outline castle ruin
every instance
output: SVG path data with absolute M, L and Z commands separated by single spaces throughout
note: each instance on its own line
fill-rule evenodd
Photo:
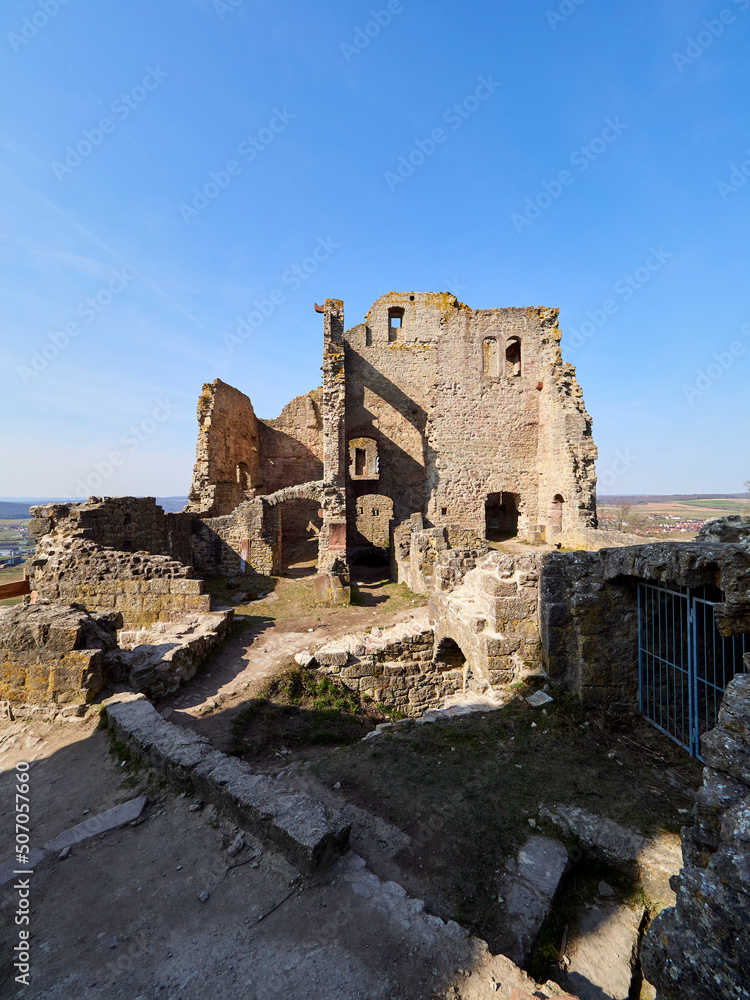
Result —
M 235 572 L 248 566 L 261 572 L 275 572 L 294 554 L 310 550 L 310 537 L 317 535 L 320 594 L 346 596 L 348 563 L 363 556 L 388 558 L 393 531 L 416 515 L 426 527 L 467 529 L 488 538 L 511 534 L 532 542 L 564 540 L 596 528 L 595 457 L 590 421 L 573 367 L 562 360 L 557 310 L 542 308 L 473 310 L 448 294 L 389 293 L 375 302 L 363 323 L 345 331 L 343 302 L 329 299 L 316 310 L 324 315 L 323 386 L 290 402 L 276 420 L 258 420 L 248 397 L 218 380 L 204 387 L 199 404 L 199 442 L 188 510 L 202 521 L 195 565 L 205 572 Z

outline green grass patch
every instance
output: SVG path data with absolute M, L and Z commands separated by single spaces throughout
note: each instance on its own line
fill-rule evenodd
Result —
M 591 715 L 587 721 L 578 705 L 557 697 L 545 710 L 532 709 L 519 697 L 500 710 L 390 732 L 366 742 L 329 751 L 309 765 L 319 781 L 330 786 L 339 781 L 351 802 L 376 814 L 411 836 L 411 843 L 396 859 L 401 869 L 416 880 L 411 889 L 444 918 L 455 918 L 492 944 L 498 941 L 500 912 L 497 900 L 501 871 L 508 857 L 516 853 L 533 831 L 528 819 L 539 821 L 539 805 L 574 804 L 648 835 L 665 830 L 677 834 L 692 801 L 679 784 L 695 789 L 701 784 L 701 766 L 646 724 L 637 720 Z M 625 735 L 652 750 L 646 753 L 624 739 Z
M 266 684 L 256 697 L 245 706 L 232 723 L 232 753 L 251 759 L 274 755 L 282 750 L 291 751 L 312 747 L 342 745 L 358 742 L 379 723 L 394 717 L 395 713 L 387 713 L 369 699 L 365 701 L 360 695 L 328 677 L 295 665 L 283 671 Z

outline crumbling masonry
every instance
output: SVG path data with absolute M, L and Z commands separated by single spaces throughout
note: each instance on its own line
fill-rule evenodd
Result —
M 334 600 L 347 597 L 348 563 L 363 556 L 388 558 L 393 531 L 416 515 L 429 529 L 473 530 L 493 538 L 515 533 L 530 541 L 577 541 L 596 527 L 594 448 L 590 422 L 572 366 L 562 362 L 556 310 L 544 308 L 472 310 L 449 294 L 390 293 L 376 301 L 363 323 L 344 332 L 343 302 L 329 299 L 318 311 L 324 315 L 323 387 L 290 403 L 276 421 L 258 420 L 248 397 L 218 380 L 205 386 L 199 404 L 199 441 L 189 509 L 204 522 L 194 564 L 205 573 L 238 571 L 247 567 L 263 572 L 277 571 L 282 561 L 309 550 L 311 535 L 318 537 L 319 595 Z

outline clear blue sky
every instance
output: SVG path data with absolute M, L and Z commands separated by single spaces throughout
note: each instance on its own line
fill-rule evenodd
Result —
M 0 14 L 2 109 L 0 350 L 4 411 L 0 495 L 67 496 L 103 470 L 102 494 L 184 494 L 189 486 L 197 427 L 194 409 L 202 383 L 220 377 L 249 394 L 260 417 L 276 417 L 285 402 L 319 384 L 321 323 L 312 306 L 328 296 L 345 299 L 347 326 L 360 322 L 372 301 L 389 290 L 452 291 L 472 307 L 543 305 L 560 306 L 564 356 L 576 365 L 600 450 L 601 492 L 739 492 L 750 473 L 748 384 L 750 365 L 750 0 L 633 0 L 625 5 L 586 0 L 449 3 L 439 0 L 304 3 L 300 0 L 10 0 Z M 227 350 L 227 337 L 259 301 L 269 314 L 246 339 Z

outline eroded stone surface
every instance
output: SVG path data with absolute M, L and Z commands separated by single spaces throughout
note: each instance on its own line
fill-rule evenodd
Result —
M 21 605 L 0 609 L 0 697 L 16 704 L 64 706 L 90 702 L 105 685 L 106 654 L 116 647 L 116 630 L 122 623 L 120 615 L 104 612 L 91 614 L 81 608 L 66 604 Z
M 555 894 L 568 865 L 568 852 L 564 845 L 550 838 L 532 835 L 518 854 L 518 858 L 507 861 L 500 885 L 501 901 L 504 929 L 499 936 L 502 952 L 523 968 L 528 962 L 539 932 L 551 908 Z
M 585 910 L 578 924 L 571 932 L 566 953 L 570 961 L 566 977 L 566 986 L 582 1000 L 629 1000 L 635 972 L 637 967 L 640 930 L 644 916 L 644 909 L 634 910 L 626 906 L 614 904 L 599 904 Z
M 162 719 L 146 699 L 137 697 L 107 705 L 107 714 L 118 736 L 178 786 L 188 790 L 203 800 L 210 800 L 233 817 L 242 828 L 251 831 L 262 840 L 273 842 L 290 856 L 294 863 L 310 868 L 324 867 L 346 850 L 349 836 L 349 826 L 338 813 L 309 796 L 291 789 L 281 781 L 257 774 L 245 763 L 216 751 L 206 739 Z

